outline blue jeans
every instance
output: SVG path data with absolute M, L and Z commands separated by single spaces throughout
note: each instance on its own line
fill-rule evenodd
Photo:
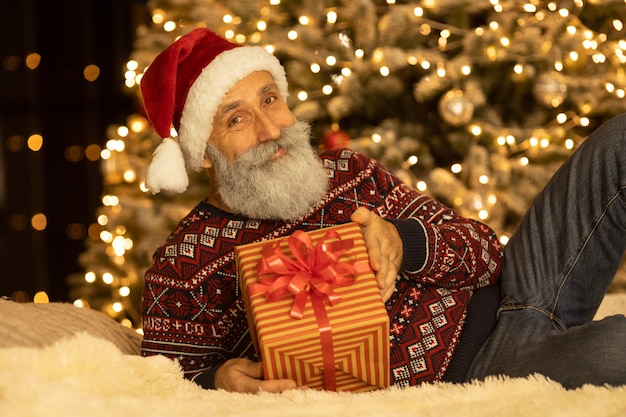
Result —
M 466 380 L 483 379 L 490 375 L 526 376 L 538 372 L 571 389 L 586 384 L 626 385 L 626 318 L 620 314 L 598 321 L 592 321 L 626 251 L 626 113 L 605 123 L 589 136 L 557 172 L 536 199 L 505 249 L 505 258 L 502 279 L 502 299 L 496 327 L 473 361 Z

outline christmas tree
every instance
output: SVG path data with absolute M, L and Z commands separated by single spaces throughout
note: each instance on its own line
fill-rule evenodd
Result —
M 313 123 L 314 147 L 349 147 L 373 156 L 398 173 L 403 180 L 472 218 L 483 220 L 497 232 L 505 245 L 537 193 L 552 174 L 595 127 L 626 109 L 626 40 L 624 0 L 585 1 L 449 0 L 400 1 L 388 0 L 149 0 L 152 24 L 138 28 L 136 44 L 126 71 L 127 88 L 139 98 L 138 87 L 144 70 L 159 52 L 181 35 L 197 27 L 208 27 L 236 43 L 260 45 L 273 52 L 284 64 L 290 84 L 289 104 L 296 115 Z M 140 325 L 138 307 L 145 269 L 150 265 L 152 254 L 191 207 L 206 196 L 207 180 L 205 173 L 192 174 L 189 190 L 179 195 L 150 193 L 143 182 L 152 151 L 160 141 L 138 106 L 138 112 L 129 116 L 126 126 L 111 126 L 101 162 L 105 194 L 80 261 L 87 274 L 69 277 L 74 298 L 133 326 Z

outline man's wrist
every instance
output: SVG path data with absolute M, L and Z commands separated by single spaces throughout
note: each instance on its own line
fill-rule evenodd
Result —
M 212 366 L 206 370 L 201 373 L 197 375 L 193 378 L 193 382 L 194 382 L 200 386 L 205 389 L 216 389 L 215 382 L 215 375 L 221 364 L 217 364 Z
M 401 238 L 403 246 L 403 258 L 401 266 L 401 271 L 418 271 L 423 267 L 426 260 L 427 248 L 427 233 L 422 222 L 416 219 L 406 218 L 408 219 L 400 219 L 386 218 L 386 220 L 393 224 L 396 228 Z

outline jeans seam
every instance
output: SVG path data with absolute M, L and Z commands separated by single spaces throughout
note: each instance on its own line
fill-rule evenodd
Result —
M 502 300 L 500 308 L 498 309 L 497 316 L 499 319 L 501 313 L 509 311 L 524 310 L 533 310 L 539 312 L 544 315 L 557 327 L 562 330 L 567 328 L 561 320 L 550 311 L 544 308 L 539 307 L 535 305 L 529 304 L 518 304 L 513 301 L 513 299 L 507 297 Z

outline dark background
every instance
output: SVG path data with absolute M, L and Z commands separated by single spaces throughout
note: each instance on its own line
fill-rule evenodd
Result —
M 68 301 L 66 279 L 69 274 L 84 271 L 76 261 L 83 248 L 88 226 L 95 221 L 95 209 L 100 206 L 102 187 L 98 160 L 89 160 L 81 152 L 91 145 L 105 146 L 107 125 L 118 123 L 123 124 L 129 114 L 137 109 L 137 99 L 124 88 L 124 70 L 131 51 L 136 27 L 150 18 L 143 0 L 14 0 L 0 2 L 0 170 L 0 296 L 10 296 L 17 291 L 25 291 L 30 299 L 39 291 L 45 291 L 52 301 Z M 25 143 L 32 134 L 43 135 L 43 146 L 39 152 L 31 151 Z M 88 64 L 100 67 L 100 76 L 93 83 L 84 79 L 83 70 Z M 31 227 L 31 217 L 38 213 L 46 214 L 47 226 L 42 232 Z M 26 66 L 25 59 L 33 51 L 42 57 L 39 66 L 31 70 Z M 68 150 L 73 150 L 72 157 L 68 157 Z

